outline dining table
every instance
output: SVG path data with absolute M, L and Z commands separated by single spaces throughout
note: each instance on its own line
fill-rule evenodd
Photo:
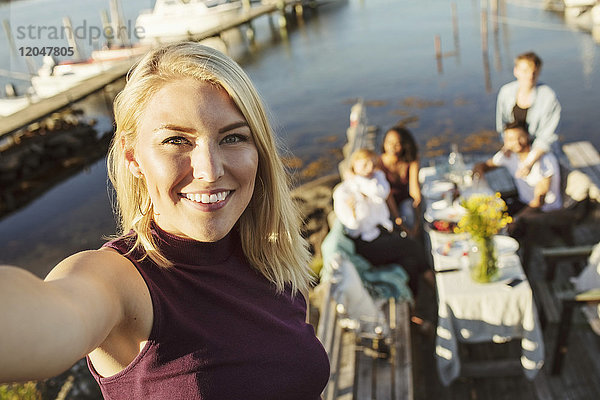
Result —
M 487 182 L 473 179 L 470 168 L 464 171 L 458 176 L 441 167 L 434 165 L 420 169 L 420 177 L 425 207 L 425 237 L 427 246 L 430 250 L 432 265 L 435 271 L 438 306 L 438 320 L 435 342 L 435 355 L 439 377 L 443 385 L 448 386 L 461 374 L 461 360 L 459 354 L 459 343 L 504 343 L 514 339 L 520 340 L 521 351 L 520 364 L 526 378 L 533 379 L 542 367 L 544 360 L 544 346 L 542 333 L 531 288 L 523 269 L 517 251 L 519 247 L 518 242 L 509 236 L 500 234 L 493 237 L 493 241 L 497 255 L 498 272 L 492 282 L 480 283 L 473 280 L 470 273 L 472 262 L 473 242 L 468 233 L 455 233 L 454 227 L 465 211 L 460 204 L 461 200 L 476 194 L 495 194 Z

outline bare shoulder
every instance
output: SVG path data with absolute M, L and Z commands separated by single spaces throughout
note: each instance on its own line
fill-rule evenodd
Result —
M 122 279 L 135 272 L 135 268 L 127 258 L 111 249 L 102 248 L 98 250 L 89 250 L 80 252 L 68 257 L 59 263 L 48 275 L 44 280 L 51 281 L 68 277 L 75 277 L 79 276 L 108 281 L 118 278 Z
M 127 315 L 127 310 L 138 307 L 138 303 L 147 300 L 149 296 L 145 283 L 137 270 L 130 260 L 112 249 L 104 248 L 97 250 L 90 250 L 77 253 L 60 262 L 48 275 L 45 279 L 46 282 L 55 284 L 70 291 L 88 291 L 99 294 L 103 297 L 110 298 L 123 313 Z

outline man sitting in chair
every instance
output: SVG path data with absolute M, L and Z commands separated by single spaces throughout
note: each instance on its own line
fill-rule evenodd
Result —
M 518 194 L 518 199 L 506 199 L 509 213 L 513 218 L 514 222 L 509 226 L 509 233 L 514 236 L 523 236 L 524 223 L 527 217 L 543 212 L 560 209 L 562 205 L 560 186 L 560 174 L 558 161 L 552 153 L 546 153 L 534 164 L 526 176 L 520 176 L 518 172 L 521 166 L 531 151 L 531 139 L 526 127 L 518 123 L 513 122 L 505 126 L 503 137 L 504 145 L 494 156 L 485 162 L 477 164 L 474 169 L 475 176 L 481 176 L 489 170 L 502 166 L 506 168 L 514 179 Z

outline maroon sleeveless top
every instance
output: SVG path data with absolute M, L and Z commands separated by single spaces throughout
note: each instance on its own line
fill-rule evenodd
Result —
M 177 237 L 155 228 L 153 232 L 161 250 L 175 265 L 167 269 L 156 266 L 148 257 L 139 263 L 140 252 L 125 255 L 131 248 L 131 239 L 120 238 L 106 244 L 131 260 L 147 284 L 152 300 L 154 320 L 147 344 L 136 358 L 121 373 L 105 378 L 98 375 L 88 358 L 88 365 L 106 400 L 132 399 L 181 400 L 270 400 L 318 400 L 329 376 L 329 364 L 325 351 L 316 337 L 312 326 L 306 323 L 306 301 L 300 293 L 292 297 L 289 288 L 283 294 L 277 294 L 274 285 L 250 266 L 242 250 L 238 233 L 234 231 L 216 243 L 204 243 Z
M 390 171 L 381 161 L 381 168 L 385 175 L 390 185 L 390 192 L 393 197 L 396 204 L 399 204 L 403 201 L 410 198 L 409 190 L 410 174 L 410 166 L 407 170 L 407 174 L 404 180 L 397 173 Z

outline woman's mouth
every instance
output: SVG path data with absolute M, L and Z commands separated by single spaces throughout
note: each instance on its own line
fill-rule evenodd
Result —
M 197 203 L 208 204 L 212 204 L 224 201 L 231 192 L 232 191 L 229 190 L 210 194 L 206 193 L 182 193 L 181 195 L 191 201 Z

